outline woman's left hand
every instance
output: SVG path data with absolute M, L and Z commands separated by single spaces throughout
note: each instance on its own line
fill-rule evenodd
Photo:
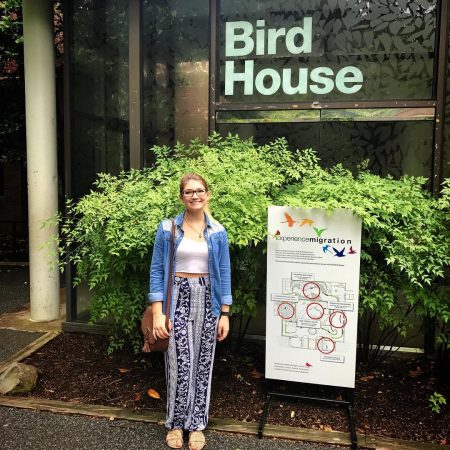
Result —
M 229 317 L 227 316 L 221 316 L 219 320 L 218 327 L 217 339 L 219 342 L 224 340 L 227 336 L 229 332 Z

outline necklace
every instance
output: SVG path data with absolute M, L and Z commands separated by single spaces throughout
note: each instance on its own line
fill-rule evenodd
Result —
M 201 231 L 199 231 L 195 228 L 184 218 L 185 223 L 194 231 L 198 234 L 198 238 L 202 238 L 202 230 L 203 232 L 204 226 L 204 221 L 202 224 L 203 226 Z

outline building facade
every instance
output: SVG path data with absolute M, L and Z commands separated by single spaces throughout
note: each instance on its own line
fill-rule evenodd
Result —
M 365 161 L 374 173 L 399 177 L 404 174 L 429 177 L 431 190 L 437 195 L 441 181 L 450 175 L 450 127 L 449 8 L 446 0 L 222 0 L 74 0 L 64 2 L 65 44 L 65 195 L 77 198 L 88 192 L 98 172 L 118 173 L 124 170 L 152 165 L 152 146 L 187 143 L 195 137 L 205 141 L 211 132 L 240 134 L 263 144 L 284 135 L 291 148 L 314 148 L 325 166 L 339 162 L 351 169 Z M 67 321 L 77 321 L 82 309 L 84 293 L 72 291 L 69 296 Z

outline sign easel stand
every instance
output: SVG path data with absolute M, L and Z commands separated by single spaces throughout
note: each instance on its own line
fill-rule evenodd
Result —
M 357 450 L 357 438 L 354 417 L 354 388 L 345 388 L 346 400 L 338 400 L 326 398 L 292 394 L 287 394 L 274 391 L 271 388 L 271 380 L 266 378 L 266 394 L 263 412 L 260 419 L 258 431 L 258 438 L 262 439 L 264 428 L 270 405 L 271 399 L 274 397 L 284 398 L 298 400 L 303 400 L 327 404 L 340 405 L 347 407 L 348 417 L 350 426 L 351 444 L 352 450 Z

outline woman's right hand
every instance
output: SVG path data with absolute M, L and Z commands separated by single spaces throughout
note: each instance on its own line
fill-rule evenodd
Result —
M 169 326 L 167 330 L 166 327 L 166 318 L 165 314 L 160 313 L 162 314 L 153 315 L 153 335 L 155 339 L 164 339 L 169 338 L 169 336 L 172 326 L 170 320 L 169 321 Z

